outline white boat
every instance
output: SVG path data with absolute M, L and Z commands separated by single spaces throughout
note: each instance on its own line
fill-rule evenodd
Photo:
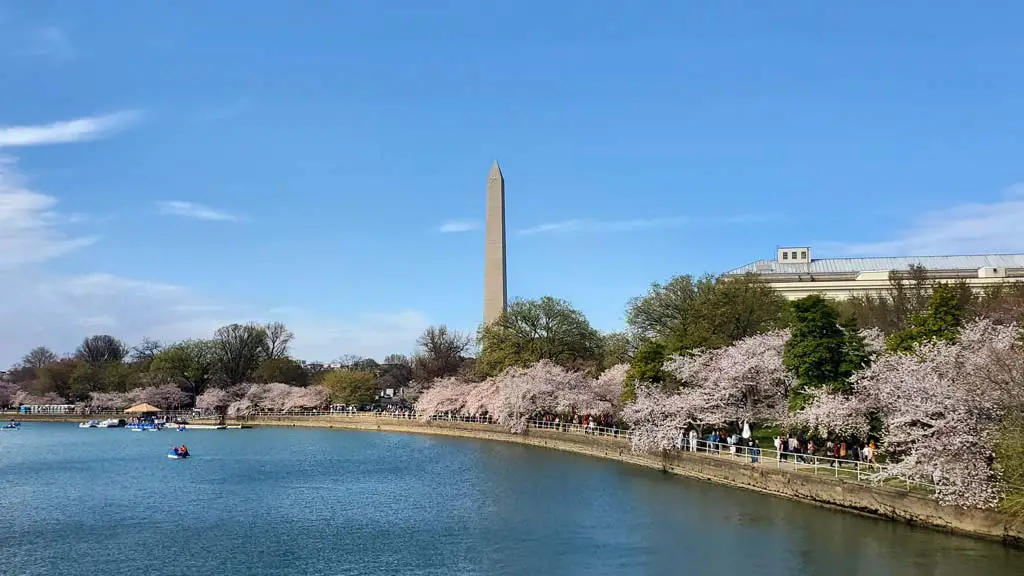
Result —
M 120 427 L 123 425 L 119 419 L 106 419 L 99 423 L 98 427 L 105 428 L 115 428 Z
M 90 420 L 79 424 L 79 428 L 96 428 L 100 426 L 100 422 L 97 420 Z

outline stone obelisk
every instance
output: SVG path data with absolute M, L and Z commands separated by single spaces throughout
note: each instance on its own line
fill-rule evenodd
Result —
M 507 299 L 506 268 L 504 178 L 496 160 L 490 170 L 487 186 L 486 226 L 485 239 L 484 317 L 484 323 L 489 324 L 499 317 L 506 309 Z

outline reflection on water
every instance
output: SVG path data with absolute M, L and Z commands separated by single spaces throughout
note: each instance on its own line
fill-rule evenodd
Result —
M 184 439 L 170 433 L 134 434 L 119 430 L 79 429 L 73 425 L 28 423 L 22 432 L 0 436 L 0 505 L 8 517 L 0 546 L 0 574 L 82 574 L 135 572 L 170 574 L 350 574 L 379 575 L 408 574 L 614 574 L 871 575 L 905 574 L 943 576 L 1024 574 L 1024 554 L 994 543 L 958 537 L 581 456 L 519 445 L 424 436 L 307 429 L 271 429 L 187 432 L 190 460 L 168 460 L 166 448 Z

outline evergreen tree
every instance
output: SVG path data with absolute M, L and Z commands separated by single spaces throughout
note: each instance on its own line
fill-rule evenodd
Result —
M 912 317 L 909 328 L 892 334 L 887 341 L 887 347 L 894 352 L 908 352 L 921 343 L 934 340 L 955 342 L 963 324 L 964 304 L 955 286 L 940 283 L 935 285 L 925 313 Z

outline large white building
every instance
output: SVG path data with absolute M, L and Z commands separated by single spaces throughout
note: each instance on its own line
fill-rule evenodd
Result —
M 817 294 L 836 299 L 844 299 L 852 296 L 885 292 L 889 287 L 889 272 L 894 271 L 907 274 L 913 265 L 925 267 L 929 279 L 941 282 L 964 281 L 978 290 L 988 286 L 1009 281 L 1024 281 L 1024 254 L 857 258 L 835 258 L 813 259 L 810 247 L 778 247 L 775 260 L 759 260 L 727 272 L 725 276 L 739 276 L 749 273 L 759 274 L 774 288 L 791 300 Z

